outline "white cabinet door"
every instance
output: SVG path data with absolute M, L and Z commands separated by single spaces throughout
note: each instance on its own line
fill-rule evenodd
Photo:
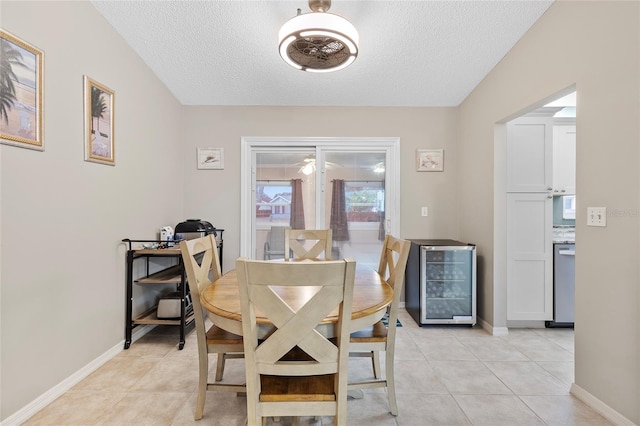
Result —
M 553 150 L 553 117 L 522 117 L 507 123 L 507 192 L 548 192 L 552 190 L 553 178 L 552 162 Z
M 553 131 L 553 190 L 555 195 L 571 195 L 575 194 L 576 152 L 576 129 L 575 125 L 555 125 Z
M 553 320 L 553 288 L 552 273 L 553 255 L 552 232 L 552 195 L 545 193 L 509 193 L 507 199 L 507 320 Z

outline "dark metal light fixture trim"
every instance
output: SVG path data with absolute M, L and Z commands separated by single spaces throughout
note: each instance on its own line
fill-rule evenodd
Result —
M 345 68 L 356 59 L 358 52 L 359 35 L 354 26 L 343 17 L 325 12 L 330 8 L 331 0 L 309 0 L 309 6 L 313 12 L 305 14 L 301 14 L 298 8 L 298 15 L 285 23 L 279 33 L 279 49 L 281 57 L 292 66 L 304 71 L 315 72 L 330 72 Z

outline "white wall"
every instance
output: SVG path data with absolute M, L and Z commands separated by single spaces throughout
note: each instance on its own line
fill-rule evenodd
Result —
M 3 0 L 0 4 L 1 27 L 44 51 L 44 152 L 2 145 L 0 149 L 1 216 L 0 233 L 2 251 L 0 304 L 1 366 L 1 398 L 0 419 L 5 419 L 110 349 L 121 344 L 124 337 L 125 275 L 123 238 L 154 238 L 160 226 L 182 221 L 183 177 L 181 171 L 181 107 L 175 99 L 88 2 L 16 2 Z M 83 151 L 83 78 L 85 74 L 115 91 L 115 167 L 85 162 Z
M 455 145 L 457 116 L 456 108 L 378 108 L 368 107 L 346 108 L 308 107 L 185 107 L 185 139 L 183 156 L 185 164 L 185 215 L 210 221 L 216 226 L 225 229 L 223 269 L 232 268 L 235 258 L 239 255 L 240 221 L 240 143 L 242 136 L 355 137 L 400 137 L 401 153 L 401 238 L 458 238 L 457 217 L 456 172 L 459 155 Z M 415 153 L 418 148 L 444 148 L 444 172 L 416 172 Z M 196 170 L 196 147 L 224 147 L 225 170 Z M 421 217 L 421 206 L 429 206 L 429 217 Z M 326 130 L 321 123 L 330 123 Z
M 573 2 L 557 1 L 550 8 L 460 106 L 458 189 L 460 216 L 460 238 L 477 242 L 485 251 L 486 257 L 482 273 L 484 282 L 495 284 L 481 288 L 479 313 L 495 327 L 506 327 L 505 283 L 501 281 L 502 271 L 493 269 L 494 263 L 502 267 L 500 259 L 492 257 L 494 247 L 500 247 L 504 235 L 499 222 L 494 229 L 494 187 L 494 154 L 499 159 L 500 153 L 494 151 L 494 130 L 497 123 L 575 84 L 577 92 L 577 172 L 575 357 L 575 391 L 586 394 L 609 406 L 632 422 L 640 425 L 640 295 L 639 291 L 640 225 L 640 153 L 639 106 L 640 2 Z M 605 206 L 617 215 L 609 216 L 606 228 L 586 227 L 587 206 Z

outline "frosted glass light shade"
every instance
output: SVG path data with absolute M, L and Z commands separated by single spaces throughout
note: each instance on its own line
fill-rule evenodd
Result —
M 281 57 L 293 67 L 310 72 L 326 72 L 335 71 L 346 67 L 354 61 L 358 53 L 359 35 L 354 26 L 347 20 L 340 16 L 324 12 L 312 12 L 305 14 L 298 15 L 286 22 L 282 27 L 279 33 L 279 49 Z

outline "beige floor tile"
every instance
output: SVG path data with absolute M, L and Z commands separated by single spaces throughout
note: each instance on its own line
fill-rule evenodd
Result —
M 404 361 L 396 363 L 395 370 L 396 393 L 415 393 L 438 394 L 446 394 L 447 390 L 432 368 L 427 361 Z
M 414 322 L 415 327 L 406 327 L 407 332 L 411 335 L 417 340 L 427 339 L 434 337 L 454 337 L 454 330 L 450 327 L 435 325 L 424 325 L 420 327 Z
M 451 329 L 451 334 L 459 338 L 465 337 L 486 338 L 494 338 L 485 330 L 481 327 L 477 325 L 473 327 L 469 325 L 452 325 L 447 327 Z
M 507 386 L 517 395 L 567 395 L 569 392 L 569 386 L 552 375 L 537 364 L 529 362 L 507 361 L 502 361 L 498 362 L 486 362 L 485 365 Z
M 569 396 L 525 396 L 521 398 L 532 410 L 550 426 L 566 426 L 570 425 L 581 426 L 613 426 L 613 424 L 585 404 L 574 397 Z
M 466 415 L 474 426 L 523 426 L 544 425 L 544 422 L 525 404 L 516 396 L 512 395 L 454 395 L 454 397 Z
M 484 394 L 505 395 L 512 394 L 511 390 L 504 385 L 481 361 L 430 361 L 431 364 L 437 376 L 451 394 Z
M 471 337 L 460 337 L 459 340 L 474 356 L 483 361 L 528 361 L 528 358 L 524 354 L 504 340 L 499 338 Z
M 407 360 L 424 360 L 424 354 L 420 350 L 412 336 L 408 333 L 403 331 L 398 331 L 396 336 L 395 357 L 396 361 Z
M 189 357 L 182 359 L 172 356 L 167 356 L 159 361 L 156 365 L 137 381 L 131 388 L 132 391 L 167 392 L 192 392 L 196 389 L 198 381 L 198 358 Z
M 462 361 L 477 360 L 477 357 L 464 346 L 456 337 L 442 336 L 432 337 L 432 338 L 417 340 L 416 343 L 418 347 L 428 360 L 441 361 L 449 361 L 453 360 Z
M 94 425 L 97 417 L 111 411 L 114 406 L 121 400 L 127 397 L 127 392 L 83 391 L 68 391 L 24 423 L 25 426 L 65 426 Z
M 546 338 L 552 339 L 565 337 L 573 339 L 574 332 L 574 328 L 536 328 L 534 329 L 528 329 L 537 334 Z
M 177 413 L 171 424 L 173 426 L 193 425 L 202 426 L 244 426 L 246 423 L 246 397 L 237 395 L 236 393 L 228 392 L 208 391 L 206 396 L 203 416 L 201 420 L 195 421 L 193 417 L 194 416 L 196 401 L 196 392 L 192 393 Z
M 368 389 L 364 390 L 364 398 L 360 399 L 355 399 L 349 398 L 347 406 L 348 425 L 379 426 L 393 426 L 397 425 L 396 421 L 396 417 L 390 414 L 387 393 L 382 387 L 375 389 Z M 398 402 L 405 396 L 397 395 Z
M 530 359 L 534 361 L 574 361 L 574 354 L 551 341 L 547 339 L 542 339 L 542 341 L 535 343 L 529 343 L 531 342 L 523 343 L 517 342 L 513 343 L 514 346 Z
M 115 357 L 72 388 L 75 390 L 89 390 L 119 392 L 131 389 L 135 384 L 139 380 L 156 366 L 163 358 L 131 357 Z
M 561 381 L 569 386 L 574 383 L 575 379 L 575 373 L 574 362 L 563 362 L 545 361 L 537 362 L 538 366 L 539 365 L 555 377 Z
M 100 426 L 130 425 L 149 426 L 156 426 L 171 425 L 177 413 L 185 403 L 190 394 L 184 393 L 164 391 L 160 392 L 142 391 L 144 392 L 130 392 L 123 398 L 110 410 L 97 418 L 95 425 Z
M 564 340 L 564 345 L 573 348 L 573 344 L 569 342 L 568 335 L 563 333 L 559 334 L 554 334 L 551 332 L 542 330 L 556 330 L 554 329 L 533 329 L 529 330 L 521 329 L 510 330 L 508 336 L 504 336 L 503 338 L 533 361 L 573 361 L 574 357 L 573 351 L 565 348 L 545 336 L 556 336 L 556 340 Z
M 398 401 L 399 411 L 397 419 L 398 425 L 403 426 L 423 426 L 427 425 L 458 426 L 463 426 L 471 424 L 455 400 L 451 395 L 435 395 L 412 393 L 414 394 L 403 394 L 401 399 Z
M 161 335 L 151 335 L 149 333 L 132 343 L 129 348 L 120 352 L 116 357 L 147 357 L 156 358 L 163 357 L 171 352 L 179 352 L 177 348 L 178 348 L 179 339 L 171 336 Z
M 558 335 L 552 335 L 547 337 L 548 339 L 569 352 L 574 353 L 575 351 L 575 344 L 573 334 L 560 334 Z
M 357 381 L 370 380 L 374 379 L 372 363 L 371 359 L 367 358 L 354 357 L 350 357 L 349 361 L 348 370 L 348 376 L 350 382 Z M 381 367 L 384 372 L 384 361 L 381 361 Z

